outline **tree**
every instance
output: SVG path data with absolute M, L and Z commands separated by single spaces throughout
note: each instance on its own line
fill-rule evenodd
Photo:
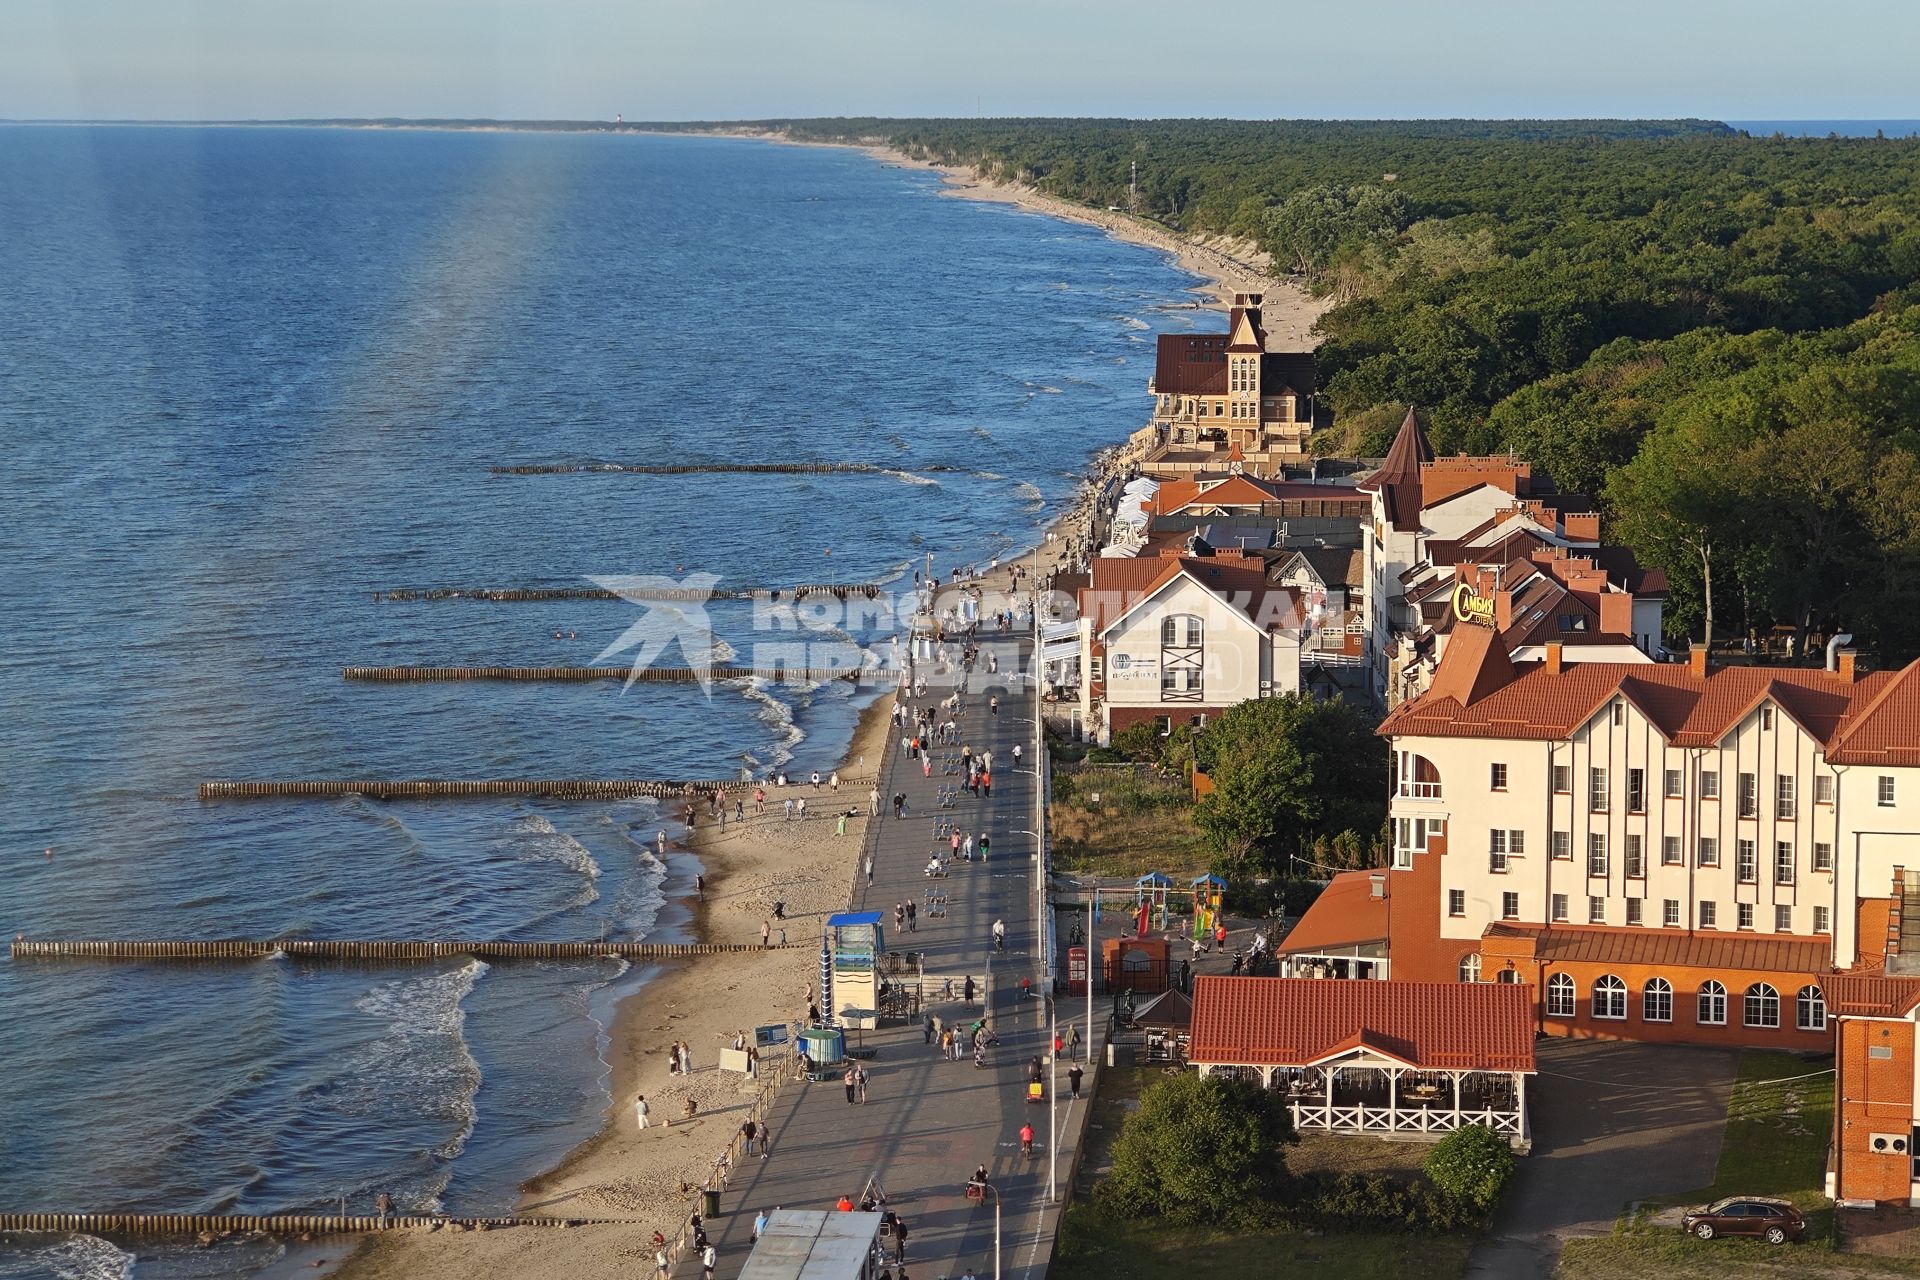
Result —
M 1230 877 L 1252 870 L 1284 871 L 1284 857 L 1308 849 L 1316 836 L 1377 829 L 1384 819 L 1387 751 L 1366 720 L 1345 703 L 1289 695 L 1245 702 L 1231 708 L 1195 740 L 1196 764 L 1215 786 L 1196 806 L 1195 821 L 1218 854 L 1218 870 Z
M 1116 1219 L 1160 1216 L 1175 1222 L 1250 1225 L 1261 1222 L 1288 1185 L 1282 1147 L 1297 1140 L 1288 1113 L 1275 1094 L 1252 1081 L 1185 1073 L 1161 1079 L 1144 1093 L 1140 1108 L 1128 1118 L 1112 1152 L 1113 1168 L 1095 1191 L 1104 1209 Z
M 1435 1187 L 1450 1198 L 1484 1213 L 1495 1205 L 1516 1171 L 1515 1157 L 1507 1140 L 1483 1125 L 1473 1124 L 1461 1127 L 1440 1140 L 1426 1157 L 1422 1169 Z
M 1407 203 L 1398 193 L 1374 186 L 1320 185 L 1295 192 L 1268 214 L 1265 241 L 1274 260 L 1311 279 L 1317 279 L 1343 249 L 1357 250 L 1365 244 L 1389 238 L 1409 225 Z

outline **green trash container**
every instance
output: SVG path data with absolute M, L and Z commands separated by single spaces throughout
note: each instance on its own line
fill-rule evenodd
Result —
M 713 1189 L 707 1189 L 702 1192 L 702 1218 L 709 1218 L 716 1217 L 720 1211 L 720 1193 Z

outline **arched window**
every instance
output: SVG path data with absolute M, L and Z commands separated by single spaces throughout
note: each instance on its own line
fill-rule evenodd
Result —
M 1826 1029 L 1827 1021 L 1824 994 L 1819 986 L 1810 985 L 1800 989 L 1796 998 L 1796 1025 L 1800 1030 L 1821 1031 Z
M 1618 1020 L 1626 1018 L 1626 984 L 1614 975 L 1603 975 L 1594 982 L 1591 1000 L 1592 1016 L 1596 1019 Z
M 1725 1025 L 1727 1018 L 1727 993 L 1725 987 L 1716 981 L 1710 979 L 1698 988 L 1697 1011 L 1697 1022 L 1701 1025 Z
M 1162 645 L 1172 647 L 1197 647 L 1203 643 L 1203 620 L 1195 615 L 1170 615 L 1162 621 Z
M 1478 953 L 1471 953 L 1461 959 L 1458 969 L 1459 980 L 1464 983 L 1476 983 L 1481 980 L 1482 958 Z
M 1650 1022 L 1671 1022 L 1673 1017 L 1672 987 L 1666 979 L 1655 977 L 1645 982 L 1643 990 L 1643 1020 Z
M 1519 971 L 1511 967 L 1501 969 L 1497 976 L 1497 982 L 1508 985 L 1518 985 L 1522 981 Z
M 1765 1028 L 1777 1028 L 1780 1024 L 1780 1002 L 1778 992 L 1767 983 L 1755 983 L 1746 990 L 1743 1002 L 1743 1020 L 1746 1027 Z
M 1550 1017 L 1573 1017 L 1575 1010 L 1575 984 L 1572 978 L 1564 973 L 1557 973 L 1550 978 L 1547 985 L 1547 1012 Z

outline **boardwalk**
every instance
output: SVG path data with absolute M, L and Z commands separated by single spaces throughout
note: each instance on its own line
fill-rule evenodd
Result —
M 719 1254 L 718 1280 L 733 1280 L 749 1253 L 752 1218 L 761 1208 L 830 1208 L 842 1193 L 857 1199 L 869 1176 L 876 1179 L 909 1229 L 908 1270 L 918 1277 L 956 1276 L 969 1267 L 988 1280 L 993 1268 L 993 1209 L 968 1203 L 961 1188 L 975 1166 L 984 1163 L 1004 1197 L 1003 1276 L 1025 1278 L 1043 1274 L 1057 1217 L 1045 1206 L 1047 1108 L 1025 1103 L 1026 1064 L 1047 1049 L 1044 999 L 1021 1000 L 1020 979 L 1036 975 L 1034 837 L 1014 833 L 1033 827 L 1034 777 L 1012 769 L 1011 747 L 1021 742 L 1029 766 L 1033 755 L 1032 702 L 1009 673 L 1019 665 L 1006 652 L 997 677 L 976 672 L 962 713 L 962 741 L 994 756 L 993 797 L 977 800 L 963 793 L 952 809 L 936 808 L 936 788 L 957 782 L 936 769 L 929 780 L 893 746 L 880 790 L 887 798 L 903 790 L 910 800 L 906 819 L 883 818 L 872 887 L 860 880 L 851 906 L 883 912 L 890 931 L 894 903 L 923 899 L 929 881 L 923 876 L 935 816 L 953 817 L 961 829 L 990 834 L 993 854 L 987 865 L 960 863 L 945 882 L 949 905 L 946 919 L 920 918 L 917 932 L 889 947 L 924 950 L 929 973 L 980 971 L 992 952 L 991 925 L 1001 918 L 1007 926 L 1007 954 L 993 957 L 997 992 L 993 1014 L 1001 1045 L 992 1051 L 989 1071 L 940 1059 L 918 1026 L 864 1033 L 865 1046 L 873 1049 L 869 1103 L 849 1106 L 842 1085 L 832 1081 L 786 1090 L 773 1114 L 771 1158 L 746 1161 L 721 1200 L 722 1214 L 709 1226 Z M 1019 1154 L 1017 1134 L 1024 1121 L 1037 1130 L 1036 1156 L 1029 1162 Z M 987 695 L 1000 694 L 999 715 L 988 715 Z M 950 1020 L 963 1014 L 956 1005 L 932 1010 Z M 680 1274 L 698 1274 L 689 1261 Z

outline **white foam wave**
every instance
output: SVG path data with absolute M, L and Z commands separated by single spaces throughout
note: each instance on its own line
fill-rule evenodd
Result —
M 1116 317 L 1126 328 L 1138 331 L 1148 330 L 1151 326 L 1139 318 L 1123 314 Z
M 726 640 L 715 637 L 708 654 L 708 662 L 713 665 L 726 665 L 739 655 L 737 649 Z
M 557 830 L 547 818 L 538 814 L 527 814 L 514 818 L 509 825 L 509 841 L 518 850 L 522 861 L 553 861 L 588 879 L 587 893 L 571 905 L 581 905 L 598 897 L 598 891 L 591 885 L 602 873 L 602 869 L 585 846 L 573 837 Z
M 41 1247 L 12 1250 L 0 1262 L 0 1276 L 48 1277 L 52 1280 L 129 1280 L 134 1274 L 135 1255 L 124 1251 L 104 1239 L 87 1235 L 75 1235 L 63 1238 Z
M 919 486 L 936 486 L 940 483 L 935 479 L 899 469 L 879 468 L 879 473 L 897 478 L 904 483 Z
M 807 734 L 794 721 L 792 707 L 773 695 L 770 682 L 755 679 L 744 683 L 741 690 L 744 696 L 757 705 L 756 717 L 774 731 L 774 744 L 764 762 L 769 768 L 777 768 L 794 759 L 794 750 Z M 807 686 L 785 686 L 797 691 L 804 690 Z
M 1039 488 L 1029 482 L 1022 481 L 1015 484 L 1015 492 L 1027 502 L 1027 512 L 1035 512 L 1041 510 L 1045 505 L 1045 495 Z
M 971 434 L 975 437 L 984 440 L 992 441 L 996 438 L 988 430 L 983 427 L 976 427 L 971 430 Z

